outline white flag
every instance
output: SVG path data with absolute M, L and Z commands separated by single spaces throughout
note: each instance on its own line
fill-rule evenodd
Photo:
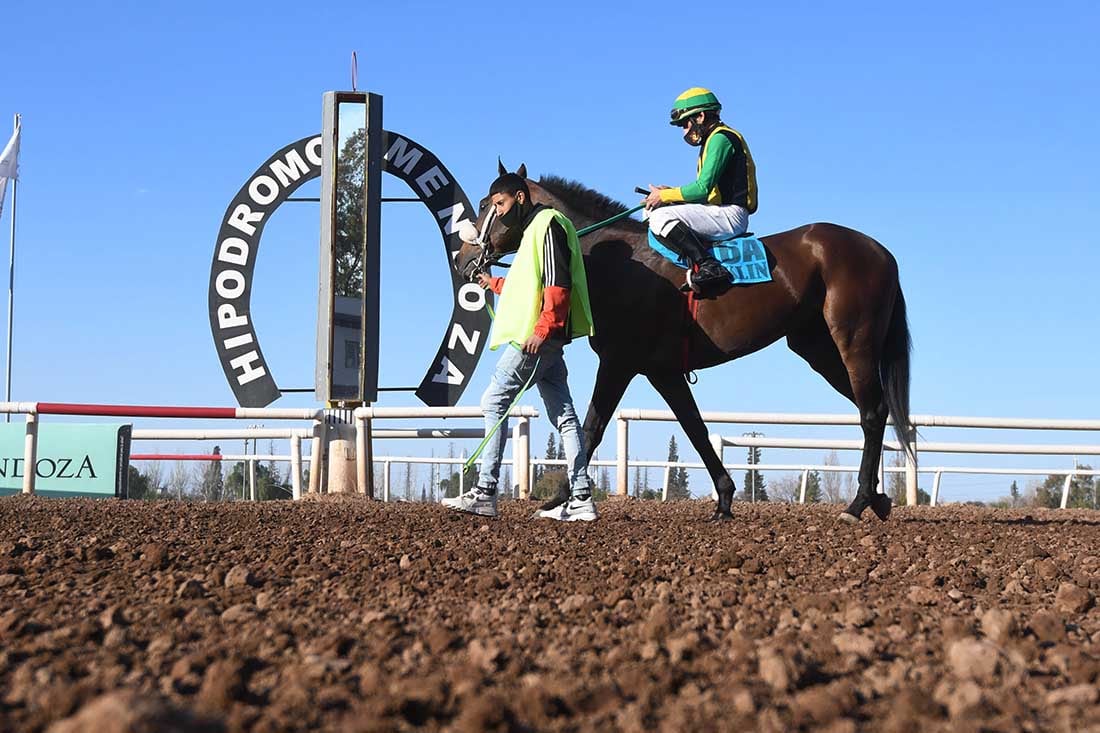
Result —
M 9 178 L 14 180 L 18 180 L 18 160 L 21 126 L 17 115 L 15 131 L 0 155 L 0 217 L 2 214 L 7 182 Z

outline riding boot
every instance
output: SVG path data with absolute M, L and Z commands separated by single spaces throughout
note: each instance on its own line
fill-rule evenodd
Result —
M 682 290 L 694 290 L 700 297 L 711 297 L 722 292 L 731 285 L 729 272 L 719 264 L 705 244 L 701 242 L 695 232 L 681 222 L 676 222 L 666 234 L 657 237 L 665 246 L 685 258 L 696 271 L 690 272 Z

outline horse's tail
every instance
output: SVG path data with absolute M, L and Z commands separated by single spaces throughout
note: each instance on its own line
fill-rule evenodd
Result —
M 910 357 L 912 346 L 911 336 L 907 320 L 905 299 L 899 285 L 884 345 L 880 369 L 885 401 L 894 424 L 896 435 L 909 456 L 915 459 L 915 448 L 910 441 L 916 439 L 910 420 Z

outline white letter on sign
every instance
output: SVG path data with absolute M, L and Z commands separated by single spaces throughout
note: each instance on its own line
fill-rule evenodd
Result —
M 263 219 L 264 212 L 253 213 L 247 204 L 241 204 L 236 207 L 231 215 L 228 223 L 232 226 L 245 234 L 250 236 L 254 234 L 256 228 L 253 224 Z
M 247 260 L 249 249 L 248 244 L 242 239 L 235 237 L 230 237 L 223 241 L 219 248 L 218 260 L 222 262 L 243 266 L 247 265 Z
M 219 296 L 225 299 L 235 299 L 239 297 L 243 294 L 246 282 L 243 276 L 240 272 L 233 270 L 225 270 L 218 274 L 216 280 L 216 291 Z M 229 281 L 233 281 L 230 286 Z
M 238 315 L 235 307 L 231 304 L 223 304 L 217 307 L 217 315 L 219 328 L 223 329 L 241 327 L 248 325 L 248 319 L 247 315 Z
M 277 197 L 279 190 L 274 180 L 270 177 L 262 174 L 251 181 L 248 188 L 250 196 L 255 203 L 262 206 L 270 205 Z M 265 194 L 260 192 L 261 187 L 267 190 Z
M 318 167 L 322 165 L 322 151 L 323 141 L 321 137 L 316 137 L 309 142 L 305 149 L 307 158 L 313 166 Z
M 444 233 L 448 235 L 453 234 L 462 223 L 468 220 L 460 219 L 464 212 L 464 205 L 461 203 L 456 203 L 455 205 L 437 212 L 437 219 L 442 221 L 446 220 L 444 227 Z
M 464 375 L 444 356 L 440 362 L 441 368 L 440 372 L 432 377 L 433 383 L 445 383 L 451 385 L 461 385 L 464 380 Z
M 467 283 L 461 287 L 458 293 L 458 301 L 460 306 L 465 310 L 471 312 L 481 310 L 485 304 L 485 291 L 478 285 L 474 283 Z M 469 299 L 472 293 L 473 299 Z
M 296 150 L 291 150 L 287 155 L 285 161 L 274 161 L 270 167 L 271 172 L 276 176 L 283 187 L 289 186 L 290 181 L 297 181 L 301 174 L 308 173 L 308 168 L 305 162 Z
M 257 352 L 253 350 L 230 361 L 230 366 L 234 369 L 239 369 L 243 371 L 237 378 L 239 384 L 243 385 L 255 380 L 265 375 L 266 371 L 262 366 L 254 368 L 253 363 L 260 358 Z
M 416 178 L 416 182 L 423 193 L 425 197 L 429 197 L 434 193 L 450 183 L 450 182 L 437 166 L 434 166 L 426 172 Z
M 398 136 L 383 158 L 388 161 L 393 167 L 403 169 L 406 175 L 411 175 L 413 169 L 422 157 L 422 151 L 414 147 L 409 150 L 408 142 Z
M 457 341 L 461 341 L 467 352 L 472 355 L 476 353 L 476 346 L 480 338 L 480 331 L 475 331 L 472 336 L 468 335 L 460 323 L 454 323 L 448 343 L 448 350 L 454 350 Z

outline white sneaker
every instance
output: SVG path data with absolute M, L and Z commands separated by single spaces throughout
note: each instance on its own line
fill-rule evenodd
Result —
M 560 521 L 595 521 L 598 517 L 597 510 L 593 499 L 590 495 L 587 499 L 579 499 L 573 496 L 566 502 L 555 508 L 538 512 L 537 517 L 542 518 L 554 519 Z
M 476 487 L 454 498 L 444 498 L 441 502 L 446 508 L 482 516 L 496 517 L 498 513 L 497 506 L 497 493 L 489 494 L 487 493 Z

